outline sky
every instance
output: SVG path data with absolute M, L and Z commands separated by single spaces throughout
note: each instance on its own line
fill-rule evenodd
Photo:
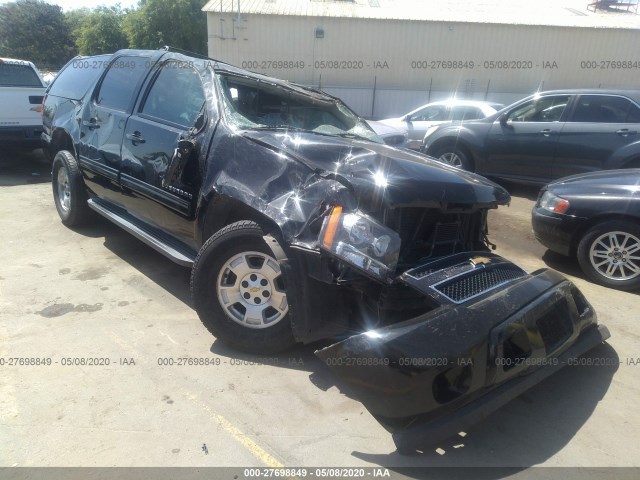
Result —
M 68 11 L 74 9 L 85 7 L 94 8 L 100 5 L 112 6 L 113 5 L 120 4 L 122 8 L 134 7 L 138 4 L 138 0 L 72 0 L 47 0 L 47 3 L 56 4 L 63 8 L 63 10 Z M 0 0 L 0 4 L 11 3 L 14 0 Z

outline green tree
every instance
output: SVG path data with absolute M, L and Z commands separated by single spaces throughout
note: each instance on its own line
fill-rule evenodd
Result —
M 138 9 L 129 13 L 125 18 L 124 29 L 132 48 L 145 48 L 154 49 L 167 45 L 203 54 L 207 54 L 207 37 L 206 14 L 200 10 L 206 4 L 206 0 L 140 0 Z
M 41 0 L 17 0 L 17 1 L 0 6 L 0 55 L 32 61 L 41 67 L 51 67 L 56 68 L 61 66 L 74 56 L 75 48 L 69 27 L 59 6 L 46 3 Z
M 72 27 L 78 51 L 81 55 L 93 55 L 107 53 L 112 53 L 120 49 L 128 47 L 128 41 L 123 29 L 123 24 L 125 13 L 118 7 L 99 7 L 93 10 L 81 9 L 67 13 L 67 22 Z

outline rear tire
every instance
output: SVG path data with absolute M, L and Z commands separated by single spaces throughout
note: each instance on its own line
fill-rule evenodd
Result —
M 469 154 L 462 148 L 455 146 L 441 147 L 435 152 L 434 157 L 445 163 L 469 171 L 473 171 L 473 166 Z
M 272 354 L 286 350 L 296 343 L 293 336 L 284 280 L 278 262 L 263 238 L 265 234 L 262 228 L 254 221 L 238 221 L 220 230 L 205 242 L 194 263 L 191 279 L 192 297 L 196 312 L 204 325 L 214 336 L 235 349 L 255 354 Z
M 640 289 L 640 227 L 631 222 L 620 220 L 608 221 L 596 225 L 586 232 L 578 245 L 577 256 L 580 266 L 587 277 L 591 280 L 602 285 L 622 290 L 633 290 Z
M 76 227 L 87 223 L 92 218 L 92 213 L 87 204 L 88 197 L 82 176 L 75 158 L 70 152 L 63 150 L 57 153 L 53 160 L 52 173 L 52 186 L 55 205 L 63 224 L 69 227 Z

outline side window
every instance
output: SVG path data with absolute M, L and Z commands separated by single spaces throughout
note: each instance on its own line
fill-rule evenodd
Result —
M 447 107 L 443 105 L 435 105 L 421 110 L 415 113 L 411 117 L 411 121 L 446 121 L 449 115 L 449 111 Z
M 130 57 L 124 56 L 117 58 L 110 63 L 110 67 L 102 81 L 98 94 L 96 98 L 96 103 L 102 106 L 122 111 L 127 111 L 134 94 L 139 81 L 147 72 L 149 67 L 149 59 L 146 57 Z
M 31 87 L 43 87 L 42 83 L 34 70 L 30 65 L 17 63 L 4 62 L 0 61 L 0 86 Z
M 80 100 L 97 80 L 108 64 L 111 55 L 105 55 L 86 58 L 80 58 L 72 60 L 55 78 L 49 89 L 49 94 L 52 95 L 76 100 Z
M 511 111 L 508 115 L 507 121 L 518 122 L 554 122 L 559 121 L 566 107 L 569 102 L 570 96 L 546 96 L 531 100 Z
M 165 64 L 154 82 L 141 110 L 143 114 L 172 123 L 188 127 L 193 125 L 205 102 L 205 94 L 199 74 L 191 67 L 185 65 L 181 62 L 170 61 Z
M 581 95 L 575 109 L 572 120 L 574 122 L 603 123 L 625 123 L 631 106 L 631 102 L 623 97 L 600 95 Z
M 640 109 L 637 105 L 633 104 L 632 103 L 627 117 L 626 123 L 640 123 Z
M 479 108 L 470 106 L 457 106 L 452 109 L 452 121 L 473 120 L 485 117 L 484 116 Z

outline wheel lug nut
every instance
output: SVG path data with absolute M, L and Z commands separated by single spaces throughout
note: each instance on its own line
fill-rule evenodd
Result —
M 270 295 L 268 291 L 266 290 L 265 289 L 262 293 L 262 295 L 266 298 L 268 298 Z
M 255 297 L 254 300 L 254 301 L 256 304 L 260 304 L 261 300 L 259 297 Z
M 250 276 L 250 280 L 255 282 L 257 280 L 257 276 L 255 274 L 251 274 Z
M 245 292 L 243 296 L 244 296 L 245 299 L 249 299 L 250 298 L 250 294 L 247 292 Z
M 242 287 L 247 288 L 249 284 L 248 283 L 247 281 L 244 281 L 241 283 Z
M 263 286 L 267 286 L 268 283 L 266 279 L 262 279 L 260 282 L 261 285 Z

